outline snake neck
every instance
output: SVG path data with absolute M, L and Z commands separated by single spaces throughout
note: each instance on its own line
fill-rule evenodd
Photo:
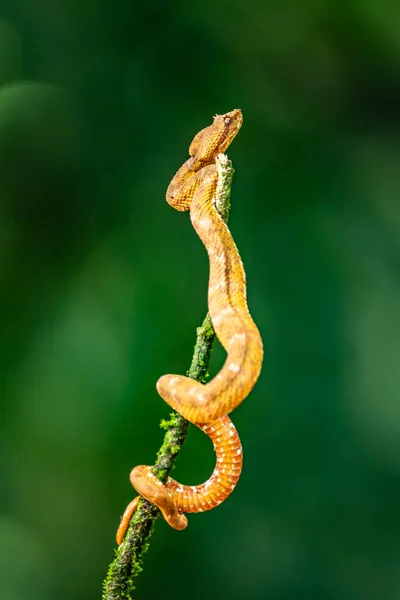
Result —
M 246 276 L 240 256 L 229 229 L 215 208 L 215 194 L 217 175 L 216 169 L 207 173 L 193 198 L 190 211 L 192 223 L 208 252 L 210 264 L 208 299 L 209 310 L 214 329 L 219 340 L 228 353 L 228 357 L 220 373 L 206 385 L 208 397 L 226 398 L 227 403 L 232 394 L 244 398 L 252 388 L 260 373 L 263 352 L 260 334 L 248 310 L 246 296 Z

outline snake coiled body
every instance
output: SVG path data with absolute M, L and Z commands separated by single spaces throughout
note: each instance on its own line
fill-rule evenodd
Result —
M 210 267 L 208 298 L 209 313 L 217 336 L 227 353 L 227 358 L 220 372 L 208 383 L 204 384 L 180 375 L 164 375 L 157 381 L 157 392 L 175 410 L 209 436 L 213 442 L 217 458 L 216 466 L 212 475 L 208 481 L 198 486 L 183 486 L 171 478 L 164 485 L 151 472 L 150 467 L 140 466 L 133 469 L 130 476 L 131 483 L 140 494 L 159 507 L 164 517 L 173 528 L 182 529 L 187 526 L 186 512 L 200 512 L 213 508 L 225 500 L 235 487 L 242 468 L 242 451 L 239 437 L 230 419 L 227 415 L 239 405 L 252 389 L 260 373 L 263 355 L 262 341 L 258 330 L 248 311 L 246 296 L 246 281 L 244 269 L 236 246 L 228 228 L 215 208 L 215 196 L 218 176 L 215 161 L 218 154 L 225 151 L 242 125 L 242 112 L 237 109 L 223 115 L 216 115 L 212 124 L 196 135 L 189 149 L 190 157 L 178 171 L 167 189 L 167 202 L 179 211 L 189 210 L 192 224 L 208 252 Z M 124 533 L 137 504 L 136 498 L 126 509 L 117 534 L 117 542 L 121 543 Z

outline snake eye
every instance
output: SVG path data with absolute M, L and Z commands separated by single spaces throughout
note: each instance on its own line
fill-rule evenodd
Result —
M 231 124 L 232 120 L 230 117 L 226 117 L 224 120 L 225 124 L 227 125 Z

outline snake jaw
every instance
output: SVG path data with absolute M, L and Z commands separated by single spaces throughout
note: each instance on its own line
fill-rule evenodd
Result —
M 240 109 L 235 109 L 227 113 L 215 116 L 211 125 L 201 130 L 194 138 L 190 146 L 189 151 L 190 156 L 195 158 L 194 171 L 198 171 L 205 165 L 213 164 L 218 153 L 224 153 L 238 132 L 243 122 L 243 117 Z

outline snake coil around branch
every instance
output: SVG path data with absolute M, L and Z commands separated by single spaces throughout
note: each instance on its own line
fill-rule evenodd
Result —
M 216 164 L 216 157 L 225 151 L 241 127 L 243 115 L 238 108 L 228 113 L 215 116 L 212 124 L 199 132 L 192 141 L 189 150 L 190 157 L 177 172 L 167 189 L 167 202 L 179 211 L 190 210 L 190 217 L 194 228 L 207 250 L 210 266 L 208 301 L 209 312 L 216 335 L 227 353 L 227 358 L 221 370 L 212 380 L 204 384 L 182 375 L 164 375 L 157 381 L 157 391 L 164 400 L 187 420 L 197 426 L 212 440 L 216 455 L 216 465 L 210 478 L 203 484 L 196 486 L 182 485 L 170 477 L 164 484 L 153 474 L 150 467 L 142 465 L 135 467 L 130 474 L 131 484 L 141 495 L 159 508 L 166 521 L 175 529 L 183 529 L 188 525 L 185 513 L 206 511 L 222 503 L 234 489 L 241 473 L 242 463 L 242 450 L 240 440 L 232 421 L 227 415 L 237 407 L 251 391 L 260 373 L 263 355 L 262 341 L 258 330 L 248 311 L 246 296 L 246 280 L 243 265 L 230 231 L 215 207 L 218 174 Z M 117 533 L 117 543 L 121 543 L 130 520 L 137 507 L 138 496 L 127 506 Z

